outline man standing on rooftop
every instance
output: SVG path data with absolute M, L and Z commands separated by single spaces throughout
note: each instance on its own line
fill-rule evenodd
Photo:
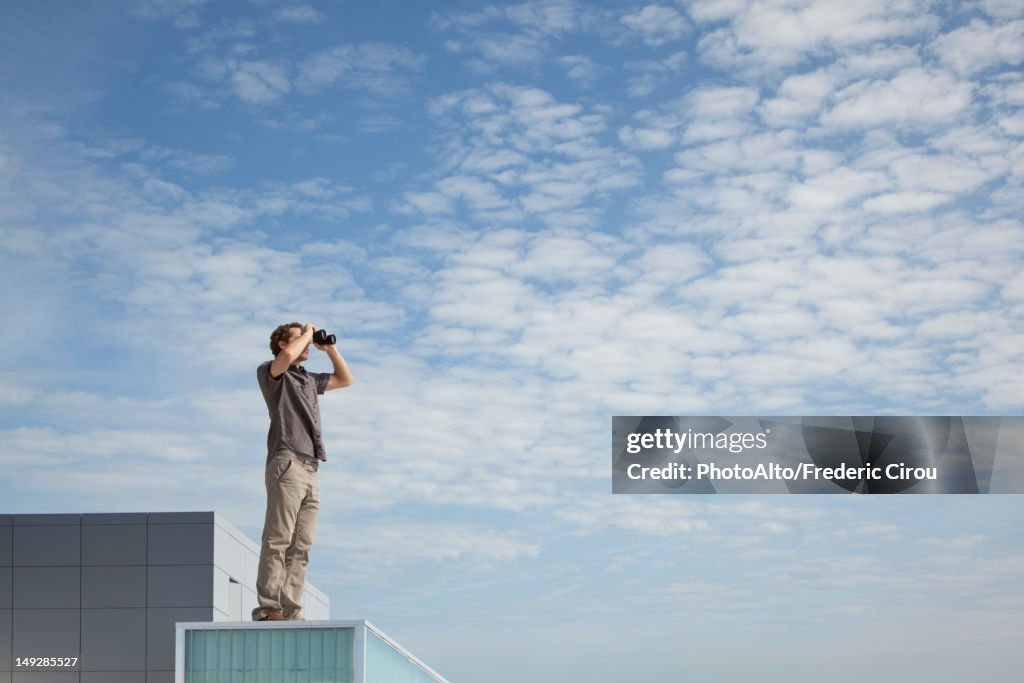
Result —
M 257 370 L 257 378 L 269 412 L 268 450 L 265 476 L 267 503 L 257 581 L 259 606 L 253 610 L 253 620 L 302 620 L 301 601 L 307 565 L 319 509 L 319 463 L 326 460 L 317 395 L 332 390 L 349 386 L 353 380 L 348 365 L 335 345 L 314 343 L 315 326 L 295 322 L 278 326 L 270 336 L 270 347 L 276 358 L 260 365 Z M 308 359 L 310 343 L 328 354 L 333 366 L 333 373 L 309 373 L 301 365 Z

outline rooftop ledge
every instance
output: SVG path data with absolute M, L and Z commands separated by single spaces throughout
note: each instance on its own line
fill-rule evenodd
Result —
M 415 683 L 450 683 L 366 619 L 351 620 L 232 622 L 180 622 L 176 624 L 175 683 L 205 683 L 209 681 L 246 683 L 250 681 L 329 681 L 339 683 L 382 683 L 399 680 Z M 334 631 L 334 637 L 315 640 L 314 631 Z M 186 652 L 193 642 L 196 648 L 203 647 L 201 654 Z M 215 634 L 232 633 L 230 644 Z M 305 634 L 310 642 L 298 643 Z M 351 630 L 351 634 L 343 634 L 343 630 Z

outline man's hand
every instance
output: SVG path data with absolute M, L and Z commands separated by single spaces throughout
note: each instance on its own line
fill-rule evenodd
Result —
M 322 347 L 318 347 L 325 351 L 332 362 L 333 372 L 324 391 L 328 391 L 349 386 L 353 383 L 352 374 L 345 360 L 338 349 L 336 345 L 326 345 Z

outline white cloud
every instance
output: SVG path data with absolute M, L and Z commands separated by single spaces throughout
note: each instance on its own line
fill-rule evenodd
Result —
M 627 92 L 634 97 L 644 97 L 671 83 L 674 76 L 688 65 L 688 54 L 684 51 L 680 51 L 660 60 L 643 60 L 626 62 L 625 69 L 632 74 L 627 77 Z
M 226 170 L 232 166 L 233 160 L 230 156 L 219 154 L 206 154 L 170 149 L 156 145 L 147 147 L 139 153 L 139 158 L 145 161 L 162 163 L 186 172 L 202 174 L 214 174 Z
M 261 61 L 239 63 L 231 69 L 229 78 L 234 92 L 240 99 L 253 104 L 262 104 L 275 101 L 279 99 L 290 90 L 289 78 L 284 68 L 280 66 Z
M 486 70 L 489 65 L 516 66 L 539 63 L 545 58 L 545 46 L 536 36 L 519 34 L 492 34 L 475 39 L 474 44 L 483 61 L 483 69 Z
M 960 81 L 945 72 L 914 68 L 905 70 L 888 80 L 863 80 L 850 85 L 836 93 L 834 106 L 822 114 L 821 120 L 825 125 L 848 128 L 865 128 L 883 125 L 932 125 L 951 122 L 971 104 L 973 87 L 971 83 Z
M 540 235 L 532 239 L 521 259 L 516 259 L 510 270 L 519 277 L 535 279 L 541 282 L 576 281 L 588 281 L 614 268 L 617 263 L 613 256 L 601 247 L 600 243 L 594 244 L 584 236 L 570 233 L 564 235 L 553 232 Z
M 968 159 L 939 155 L 910 154 L 896 159 L 889 164 L 889 168 L 895 178 L 897 188 L 904 190 L 928 190 L 940 192 L 963 193 L 972 191 L 993 178 L 994 174 L 987 172 Z
M 274 14 L 275 18 L 283 23 L 300 24 L 315 24 L 324 22 L 326 18 L 324 14 L 309 5 L 298 4 L 294 5 L 288 5 L 280 7 Z
M 443 16 L 436 14 L 432 17 L 431 26 L 436 31 L 454 30 L 460 34 L 460 39 L 448 39 L 444 44 L 450 52 L 472 55 L 466 64 L 478 73 L 490 73 L 497 69 L 538 65 L 549 56 L 556 41 L 568 35 L 583 30 L 595 22 L 592 16 L 596 10 L 569 0 L 531 0 L 520 4 L 501 6 L 490 6 L 474 11 L 454 12 Z
M 575 224 L 587 222 L 593 208 L 584 206 L 589 199 L 627 188 L 636 183 L 636 161 L 599 143 L 596 137 L 607 129 L 603 113 L 586 111 L 581 105 L 559 102 L 549 93 L 538 88 L 495 83 L 485 89 L 461 92 L 438 98 L 429 109 L 448 132 L 447 149 L 452 151 L 442 164 L 451 169 L 451 178 L 434 182 L 436 190 L 449 195 L 451 188 L 476 188 L 469 196 L 460 190 L 458 194 L 468 199 L 467 206 L 475 217 L 489 224 L 517 221 L 524 215 L 554 216 L 557 211 L 561 221 Z M 467 180 L 468 175 L 479 175 L 476 181 Z M 569 211 L 580 211 L 570 218 Z
M 716 22 L 736 17 L 748 8 L 750 0 L 691 0 L 686 5 L 689 16 L 699 23 Z
M 999 126 L 1006 134 L 1017 137 L 1024 137 L 1024 114 L 1017 114 L 1017 115 L 1002 117 L 997 122 Z
M 804 209 L 818 211 L 836 209 L 859 197 L 878 191 L 886 186 L 886 177 L 878 172 L 860 171 L 848 168 L 836 168 L 811 177 L 802 183 L 792 186 L 788 193 L 788 199 L 794 206 Z
M 788 76 L 779 86 L 774 97 L 763 102 L 760 109 L 761 118 L 769 125 L 782 127 L 796 124 L 807 118 L 817 114 L 833 91 L 835 86 L 834 77 L 824 70 Z
M 205 89 L 192 83 L 177 81 L 165 83 L 164 88 L 173 101 L 172 111 L 182 111 L 187 108 L 193 106 L 206 110 L 218 109 L 221 105 L 214 95 Z
M 952 200 L 953 196 L 945 193 L 931 192 L 894 192 L 879 195 L 864 201 L 864 209 L 881 213 L 902 213 L 926 211 L 935 207 L 939 206 Z
M 1008 299 L 1024 301 L 1024 271 L 1016 275 L 1006 282 L 1002 289 L 1002 295 Z
M 434 214 L 449 213 L 454 210 L 454 204 L 451 198 L 439 192 L 420 192 L 418 193 L 406 193 L 403 197 L 404 202 L 410 207 L 415 210 L 429 215 Z M 403 210 L 400 205 L 398 210 Z
M 690 143 L 712 140 L 741 135 L 750 131 L 749 116 L 760 98 L 757 89 L 746 87 L 702 87 L 691 92 L 684 98 L 689 117 L 689 122 L 683 135 L 684 141 Z
M 1015 0 L 982 0 L 980 4 L 984 10 L 992 17 L 1006 19 L 1019 17 L 1024 15 L 1024 8 Z
M 202 25 L 199 13 L 195 11 L 186 11 L 178 13 L 174 18 L 174 24 L 177 29 L 190 29 L 197 28 Z
M 296 82 L 299 91 L 312 92 L 338 85 L 345 88 L 364 89 L 378 96 L 387 96 L 403 93 L 409 88 L 409 76 L 420 69 L 426 59 L 403 46 L 371 43 L 357 45 L 347 44 L 323 50 L 304 60 L 300 66 Z
M 402 119 L 394 115 L 381 113 L 362 118 L 359 124 L 359 129 L 361 132 L 374 134 L 397 130 L 402 127 Z
M 326 549 L 335 548 L 351 563 L 355 572 L 370 571 L 375 573 L 397 564 L 433 562 L 442 563 L 476 561 L 481 562 L 507 561 L 522 557 L 533 558 L 540 554 L 540 545 L 534 540 L 521 538 L 516 534 L 495 534 L 492 528 L 479 525 L 439 522 L 429 523 L 397 519 L 391 522 L 361 524 L 353 527 L 336 525 L 329 522 L 319 525 L 319 542 Z
M 809 151 L 799 146 L 796 133 L 790 129 L 778 132 L 754 134 L 716 141 L 704 145 L 691 147 L 677 154 L 675 158 L 681 169 L 698 170 L 703 172 L 746 171 L 793 171 L 802 166 L 802 157 Z
M 728 26 L 710 31 L 700 38 L 698 46 L 702 60 L 718 68 L 745 69 L 757 72 L 766 69 L 792 66 L 824 53 L 840 53 L 885 40 L 913 38 L 933 32 L 939 25 L 938 18 L 928 13 L 929 2 L 914 0 L 894 5 L 886 0 L 865 0 L 858 2 L 832 2 L 828 0 L 800 0 L 786 3 L 753 2 L 713 3 L 698 2 L 691 5 L 691 15 L 699 23 L 713 24 L 726 21 Z
M 1016 21 L 1001 25 L 993 26 L 979 19 L 973 19 L 969 25 L 938 37 L 931 46 L 943 62 L 952 67 L 960 74 L 971 74 L 990 67 L 1008 65 L 1016 67 L 1024 60 L 1024 21 Z
M 502 197 L 498 188 L 492 183 L 469 176 L 451 176 L 438 182 L 436 186 L 446 196 L 466 202 L 471 210 L 476 212 L 510 208 L 508 202 Z
M 146 18 L 152 18 L 173 17 L 190 14 L 193 9 L 206 4 L 210 0 L 142 0 L 131 8 L 134 14 Z
M 647 45 L 656 47 L 669 42 L 677 40 L 689 33 L 690 27 L 686 19 L 672 8 L 658 5 L 647 5 L 635 12 L 623 15 L 620 19 L 621 23 L 638 34 Z
M 830 64 L 808 72 L 797 73 L 784 77 L 775 89 L 773 97 L 766 98 L 759 110 L 762 121 L 770 126 L 783 127 L 807 124 L 808 120 L 818 116 L 826 105 L 834 102 L 838 90 L 856 81 L 865 81 L 869 79 L 880 79 L 921 66 L 921 60 L 916 51 L 906 46 L 895 45 L 886 47 L 878 47 L 868 52 L 847 52 Z
M 677 143 L 678 139 L 671 131 L 653 128 L 634 128 L 630 126 L 624 126 L 618 131 L 619 138 L 623 145 L 634 149 L 643 150 L 665 149 Z
M 557 35 L 573 31 L 577 28 L 580 19 L 578 6 L 569 0 L 532 0 L 520 4 L 508 6 L 505 10 L 506 17 L 515 25 L 543 34 Z
M 693 116 L 697 118 L 729 118 L 748 114 L 758 101 L 758 89 L 747 87 L 704 87 L 692 91 L 687 97 L 687 103 Z
M 590 57 L 586 55 L 568 55 L 559 58 L 558 62 L 566 69 L 566 75 L 586 87 L 591 86 L 612 73 L 612 69 L 597 63 Z
M 862 52 L 852 52 L 843 54 L 829 69 L 841 83 L 847 83 L 855 79 L 871 77 L 876 78 L 887 76 L 905 69 L 921 66 L 921 59 L 918 47 L 896 44 L 874 46 L 872 49 Z
M 583 499 L 561 511 L 559 516 L 585 533 L 594 533 L 610 527 L 623 529 L 629 532 L 657 536 L 672 536 L 680 533 L 697 534 L 708 532 L 709 526 L 702 511 L 703 506 L 681 496 L 647 497 L 613 496 L 610 500 Z
M 185 52 L 192 57 L 199 57 L 213 53 L 218 48 L 222 48 L 227 44 L 234 45 L 250 42 L 257 37 L 256 23 L 249 19 L 245 18 L 213 26 L 199 34 L 190 36 L 185 41 Z

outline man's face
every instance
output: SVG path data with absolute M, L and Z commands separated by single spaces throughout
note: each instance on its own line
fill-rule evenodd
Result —
M 293 327 L 289 329 L 290 335 L 289 342 L 294 340 L 302 335 L 302 329 L 297 327 Z M 309 352 L 310 346 L 308 343 L 300 356 L 296 359 L 295 363 L 300 363 L 309 359 Z

